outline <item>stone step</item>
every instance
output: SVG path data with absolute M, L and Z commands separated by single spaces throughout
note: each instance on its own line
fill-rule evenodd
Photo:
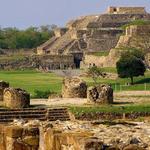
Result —
M 5 114 L 9 115 L 14 114 L 12 115 L 19 114 L 45 114 L 47 112 L 45 111 L 38 111 L 34 112 L 36 111 L 31 112 L 25 111 L 26 112 L 22 111 L 13 112 L 9 111 L 11 112 L 0 112 L 0 115 L 7 115 Z
M 41 117 L 45 117 L 45 114 L 24 114 L 26 115 L 22 114 L 18 114 L 16 115 L 4 115 L 0 116 L 0 120 L 2 118 L 15 118 L 13 117 L 17 118 L 19 117 L 22 118 L 27 118 L 25 117 L 34 118 Z
M 11 122 L 15 119 L 19 119 L 30 120 L 36 119 L 44 121 L 48 120 L 50 121 L 54 121 L 58 120 L 62 121 L 66 121 L 70 120 L 70 118 L 67 108 L 55 108 L 45 109 L 47 108 L 39 109 L 34 109 L 31 108 L 27 109 L 0 109 L 0 123 L 7 122 Z

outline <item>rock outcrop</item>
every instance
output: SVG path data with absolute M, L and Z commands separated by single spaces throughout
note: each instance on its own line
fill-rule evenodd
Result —
M 101 104 L 112 104 L 113 102 L 113 88 L 112 90 L 111 86 L 107 85 L 97 85 L 99 86 L 90 87 L 88 88 L 87 93 L 87 98 L 89 102 Z
M 0 138 L 1 136 L 2 140 L 0 142 L 0 150 L 32 150 L 38 150 L 39 146 L 39 128 L 37 127 L 26 127 L 16 126 L 12 125 L 14 126 L 8 126 L 1 128 Z
M 102 124 L 91 122 L 76 121 L 72 122 L 62 122 L 58 121 L 54 122 L 40 122 L 37 120 L 27 122 L 19 120 L 10 125 L 0 125 L 0 150 L 58 150 L 90 150 L 88 149 L 101 150 L 105 149 L 112 150 L 112 149 L 119 150 L 149 150 L 150 146 L 149 132 L 149 128 L 150 124 L 142 122 L 135 123 L 127 122 L 115 124 L 110 124 L 108 127 L 108 124 Z
M 3 101 L 3 97 L 4 89 L 9 87 L 9 83 L 8 83 L 4 81 L 0 81 L 0 101 Z
M 62 97 L 65 98 L 86 98 L 87 88 L 86 82 L 85 82 L 79 78 L 77 77 L 67 77 L 63 80 L 62 93 Z
M 4 105 L 9 108 L 26 108 L 30 106 L 30 96 L 25 90 L 12 88 L 6 88 L 4 91 L 4 96 L 3 94 L 4 101 Z

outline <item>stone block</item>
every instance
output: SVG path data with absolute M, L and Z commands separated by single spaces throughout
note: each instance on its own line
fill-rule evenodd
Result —
M 112 90 L 111 86 L 102 84 L 102 85 L 95 86 L 93 87 L 89 87 L 87 91 L 87 98 L 89 102 L 101 104 L 112 104 L 113 102 L 113 88 Z
M 6 107 L 13 108 L 26 108 L 30 106 L 30 96 L 25 90 L 12 88 L 6 88 L 4 91 L 4 103 Z
M 70 78 L 72 77 L 68 77 L 63 80 L 62 95 L 63 98 L 86 98 L 87 88 L 86 82 L 85 82 L 79 78 L 78 77 L 74 77 Z

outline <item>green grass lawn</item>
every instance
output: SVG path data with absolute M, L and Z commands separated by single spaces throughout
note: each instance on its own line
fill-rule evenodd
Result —
M 106 113 L 126 113 L 141 112 L 150 112 L 150 104 L 144 104 L 146 105 L 142 104 L 143 105 L 139 104 L 141 105 L 123 105 L 123 107 L 117 105 L 113 105 L 99 106 L 93 106 L 81 107 L 75 106 L 77 107 L 71 106 L 70 105 L 69 110 L 77 116 L 79 116 L 85 113 L 85 114 L 88 113 L 95 113 L 99 112 Z
M 62 79 L 61 77 L 57 77 L 55 74 L 51 73 L 43 73 L 31 70 L 26 70 L 24 71 L 0 71 L 0 80 L 2 80 L 6 81 L 10 83 L 10 86 L 15 87 L 23 88 L 24 89 L 31 93 L 31 96 L 34 96 L 34 91 L 37 90 L 45 91 L 48 90 L 52 91 L 59 92 L 61 91 Z
M 109 53 L 109 51 L 105 51 L 107 50 L 103 51 L 102 51 L 90 53 L 91 54 L 95 56 L 107 56 Z
M 61 92 L 62 82 L 62 78 L 55 75 L 56 74 L 50 73 L 42 73 L 37 71 L 31 70 L 25 70 L 23 71 L 0 71 L 0 80 L 3 80 L 9 82 L 11 87 L 17 87 L 22 88 L 26 90 L 30 93 L 31 93 L 32 98 L 35 94 L 34 91 L 36 90 L 45 91 L 50 90 L 50 91 L 59 93 Z M 122 90 L 144 90 L 144 83 L 150 83 L 150 78 L 150 72 L 146 72 L 145 77 L 138 77 L 133 80 L 138 84 L 132 85 L 134 86 L 122 87 L 121 91 Z M 119 79 L 115 80 L 109 79 L 99 79 L 98 83 L 105 83 L 112 84 L 112 86 L 115 90 L 115 84 L 117 85 L 116 88 L 118 92 L 120 89 L 119 84 L 125 85 L 125 83 L 130 82 L 130 79 Z M 94 85 L 92 78 L 83 78 L 87 83 L 90 87 L 90 85 Z M 109 71 L 110 72 L 115 72 L 117 71 L 113 68 L 104 68 L 104 69 Z M 150 84 L 147 86 L 147 90 L 150 90 Z

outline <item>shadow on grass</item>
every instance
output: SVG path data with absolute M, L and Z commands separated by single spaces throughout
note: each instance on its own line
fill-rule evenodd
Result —
M 141 84 L 146 83 L 150 83 L 150 78 L 145 78 L 138 81 L 135 81 L 134 84 Z
M 130 104 L 135 104 L 132 102 L 113 102 L 114 105 L 121 105 L 121 104 L 125 105 Z

